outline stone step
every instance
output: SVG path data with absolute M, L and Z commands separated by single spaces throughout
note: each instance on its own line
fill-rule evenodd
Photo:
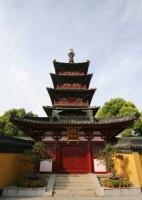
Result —
M 71 184 L 69 185 L 83 185 L 81 184 L 86 185 L 92 185 L 92 183 L 88 181 L 89 182 L 81 181 L 73 181 L 69 180 L 71 181 L 55 181 L 55 184 L 63 185 L 63 184 L 67 185 Z
M 56 181 L 61 180 L 65 180 L 63 181 L 67 180 L 71 180 L 78 181 L 76 180 L 81 181 L 89 181 L 91 179 L 88 177 L 85 178 L 81 177 L 76 178 L 74 177 L 66 177 L 68 178 L 64 177 L 56 177 Z
M 77 176 L 75 177 L 82 176 L 88 176 L 88 174 L 57 174 L 57 176 Z
M 89 185 L 91 182 L 90 181 L 86 181 L 74 180 L 64 180 L 66 181 L 62 180 L 59 180 L 54 182 L 58 184 L 59 183 L 63 184 L 61 183 L 70 184 L 80 184 L 78 185 L 83 184 Z
M 62 177 L 56 177 L 56 180 L 78 180 L 85 181 L 89 181 L 90 178 L 86 177 L 88 178 L 83 178 L 77 177 L 79 178 L 71 177 L 66 178 Z
M 88 177 L 88 174 L 57 174 L 58 178 L 59 176 L 62 177 L 69 177 L 67 176 L 72 177 Z
M 78 186 L 82 185 L 87 186 L 92 186 L 92 183 L 90 182 L 83 182 L 79 183 L 81 182 L 67 181 L 69 182 L 55 182 L 55 185 L 65 185 L 63 186 L 71 185 Z
M 55 185 L 54 188 L 54 190 L 93 190 L 94 189 L 93 186 L 79 185 L 81 186 L 77 185 L 79 186 L 73 185 Z
M 83 177 L 79 176 L 80 177 L 70 176 L 57 176 L 57 178 L 64 178 L 65 179 L 70 178 L 79 179 L 77 178 L 83 179 L 87 179 L 89 177 L 87 176 Z
M 54 196 L 74 196 L 78 197 L 79 196 L 84 197 L 82 196 L 89 197 L 95 197 L 96 195 L 95 191 L 94 186 L 92 183 L 92 182 L 91 178 L 89 174 L 57 174 L 54 186 Z
M 91 197 L 89 196 L 93 197 L 97 195 L 96 194 L 94 190 L 88 190 L 90 191 L 86 190 L 75 190 L 77 191 L 73 190 L 55 190 L 54 192 L 54 196 L 78 196 Z

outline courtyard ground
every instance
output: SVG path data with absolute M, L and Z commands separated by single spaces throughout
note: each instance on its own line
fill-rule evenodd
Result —
M 28 198 L 20 197 L 16 198 L 18 197 L 0 197 L 0 200 L 142 200 L 142 195 L 138 195 L 140 196 L 125 196 L 121 197 L 123 196 L 119 197 L 66 197 L 68 196 L 64 197 L 34 197 Z

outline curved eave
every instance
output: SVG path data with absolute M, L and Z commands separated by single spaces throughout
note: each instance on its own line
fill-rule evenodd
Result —
M 46 88 L 50 96 L 52 103 L 52 105 L 55 99 L 64 98 L 72 97 L 72 98 L 76 97 L 74 98 L 80 98 L 84 100 L 88 100 L 90 105 L 93 96 L 96 90 L 96 88 L 92 89 L 60 89 Z
M 95 115 L 99 109 L 99 107 L 91 107 L 85 108 L 79 107 L 73 108 L 59 107 L 44 106 L 43 107 L 44 111 L 46 112 L 47 116 L 51 116 L 52 114 L 52 110 L 57 110 L 70 111 L 70 110 L 75 111 L 89 110 L 93 110 L 94 117 Z
M 78 127 L 83 130 L 86 130 L 99 131 L 105 136 L 103 137 L 110 139 L 114 137 L 120 133 L 120 132 L 129 127 L 130 127 L 137 118 L 138 117 L 132 116 L 128 116 L 130 117 L 123 117 L 118 119 L 113 118 L 97 122 L 97 121 L 92 122 L 88 121 L 70 120 L 69 119 L 60 121 L 50 121 L 49 118 L 42 120 L 42 118 L 39 118 L 39 120 L 36 119 L 36 120 L 28 118 L 12 117 L 10 121 L 25 132 L 26 130 L 27 135 L 31 136 L 34 138 L 40 135 L 44 135 L 45 133 L 45 131 L 60 130 L 66 129 L 68 127 Z M 35 133 L 38 135 L 36 135 L 32 134 Z
M 16 127 L 20 129 L 24 132 L 26 136 L 30 136 L 32 138 L 36 140 L 40 139 L 41 141 L 42 136 L 44 133 L 43 126 L 41 125 L 45 124 L 45 121 L 49 121 L 49 118 L 45 117 L 24 117 L 26 118 L 22 117 L 11 117 L 10 120 Z M 33 132 L 34 130 L 34 134 Z
M 93 75 L 94 74 L 79 75 L 74 75 L 76 76 L 72 75 L 62 75 L 50 73 L 53 83 L 55 89 L 57 86 L 57 84 L 68 83 L 75 83 L 86 84 L 87 89 L 88 88 L 92 77 Z
M 81 63 L 70 63 L 58 62 L 54 60 L 53 63 L 55 70 L 55 71 L 57 74 L 61 71 L 80 71 L 85 73 L 86 75 L 88 71 L 88 69 L 90 62 L 88 61 Z

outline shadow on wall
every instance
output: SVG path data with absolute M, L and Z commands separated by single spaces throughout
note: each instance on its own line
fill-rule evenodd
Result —
M 129 176 L 131 173 L 132 172 L 128 170 L 129 161 L 128 157 L 124 157 L 124 155 L 120 154 L 115 158 L 115 168 L 117 175 L 124 177 L 126 177 L 129 181 Z
M 121 172 L 119 172 L 123 175 L 122 176 L 126 177 L 130 182 L 129 177 L 132 173 L 129 169 L 128 167 L 129 163 L 129 161 L 128 157 L 124 158 L 120 161 L 120 166 Z
M 133 152 L 131 153 L 122 153 L 121 156 L 122 154 L 122 159 L 115 159 L 115 168 L 117 175 L 121 176 L 125 178 L 130 181 L 133 185 L 134 186 L 138 187 L 142 186 L 142 184 L 140 180 L 141 180 L 141 176 L 142 166 L 140 159 L 138 159 L 140 156 L 141 155 L 137 152 Z
M 31 173 L 32 171 L 32 166 L 29 162 L 29 164 L 24 164 L 21 160 L 30 159 L 30 157 L 25 155 L 21 153 L 0 153 L 0 185 L 0 189 L 1 189 L 6 186 L 14 184 L 16 180 L 22 176 L 23 175 L 27 173 Z

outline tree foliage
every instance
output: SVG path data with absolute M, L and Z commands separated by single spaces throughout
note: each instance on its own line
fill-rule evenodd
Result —
M 131 128 L 126 129 L 122 132 L 122 136 L 126 136 L 137 135 L 142 135 L 142 115 L 136 107 L 132 102 L 126 101 L 124 99 L 120 98 L 114 98 L 104 104 L 105 105 L 101 108 L 100 109 L 97 114 L 97 117 L 102 118 L 100 117 L 104 117 L 106 118 L 118 116 L 119 117 L 123 117 L 132 115 L 136 115 L 138 118 L 138 119 L 133 125 Z
M 19 108 L 21 109 L 11 109 L 7 111 L 1 116 L 0 117 L 0 135 L 9 136 L 24 136 L 24 132 L 19 129 L 13 125 L 10 121 L 10 117 L 12 116 L 23 117 L 30 117 L 37 116 L 37 115 L 31 112 L 26 112 L 24 108 Z
M 110 144 L 107 144 L 104 149 L 102 149 L 99 153 L 99 157 L 98 157 L 102 163 L 102 164 L 106 165 L 106 167 L 107 171 L 112 173 L 112 176 L 116 176 L 116 172 L 114 166 L 114 157 L 118 155 L 115 153 L 119 153 L 119 150 L 115 147 Z
M 107 117 L 118 116 L 122 117 L 123 116 L 128 116 L 134 114 L 138 116 L 139 116 L 139 112 L 135 105 L 132 103 L 121 98 L 114 98 L 116 99 L 112 99 L 104 104 L 104 105 L 99 111 L 98 110 L 97 117 Z

